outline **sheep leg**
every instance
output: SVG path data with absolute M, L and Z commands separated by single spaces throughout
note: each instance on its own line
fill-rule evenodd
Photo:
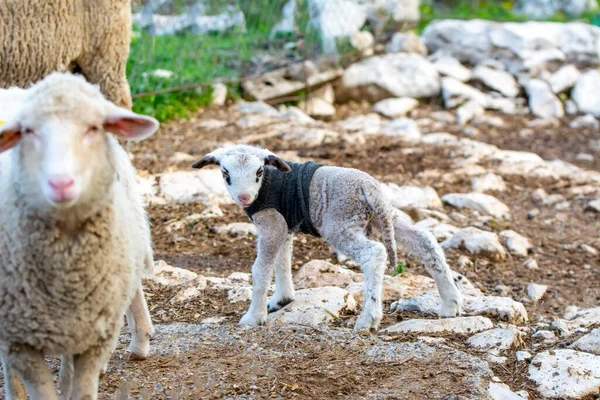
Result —
M 8 366 L 6 362 L 3 362 L 3 366 L 5 383 L 5 398 L 8 400 L 27 400 L 27 393 L 23 384 L 16 373 L 11 370 Z
M 265 324 L 267 316 L 267 296 L 273 272 L 274 266 L 279 260 L 279 256 L 284 248 L 288 237 L 287 225 L 283 216 L 273 209 L 266 209 L 257 213 L 253 216 L 253 220 L 257 228 L 258 235 L 257 242 L 257 257 L 252 268 L 252 297 L 250 306 L 247 312 L 240 320 L 240 324 L 253 326 Z
M 61 398 L 65 400 L 69 400 L 71 398 L 71 394 L 73 382 L 74 372 L 74 363 L 73 356 L 61 356 L 61 365 L 59 375 L 59 386 L 61 394 Z
M 18 349 L 11 349 L 8 354 L 4 354 L 2 358 L 2 362 L 4 366 L 5 376 L 8 381 L 6 389 L 6 400 L 15 400 L 26 399 L 26 393 L 24 395 L 23 384 L 31 400 L 60 400 L 53 383 L 52 375 L 46 365 L 43 354 L 37 351 L 24 347 Z
M 363 308 L 355 325 L 355 330 L 364 330 L 377 329 L 383 316 L 383 308 L 382 304 L 383 296 L 383 280 L 387 262 L 387 253 L 385 247 L 382 243 L 368 239 L 364 230 L 355 230 L 346 228 L 345 230 L 340 229 L 338 234 L 328 238 L 328 242 L 341 252 L 347 255 L 360 265 L 365 277 Z
M 141 283 L 140 283 L 133 299 L 126 313 L 127 323 L 132 336 L 130 346 L 131 353 L 130 360 L 142 360 L 148 357 L 150 349 L 150 339 L 154 332 L 149 311 Z
M 398 212 L 394 214 L 394 225 L 396 240 L 399 245 L 409 254 L 418 257 L 427 271 L 434 280 L 438 289 L 442 302 L 440 312 L 440 317 L 454 317 L 460 314 L 463 300 L 462 295 L 454 283 L 451 271 L 446 261 L 445 256 L 443 251 L 432 234 L 426 231 L 416 228 L 408 218 L 408 217 Z
M 267 304 L 267 308 L 269 313 L 277 311 L 293 301 L 295 297 L 295 293 L 293 284 L 291 267 L 292 268 L 293 235 L 289 234 L 280 254 L 279 259 L 275 267 L 275 290 L 273 295 Z
M 99 375 L 104 365 L 106 365 L 113 349 L 116 345 L 119 330 L 117 330 L 112 337 L 99 346 L 92 347 L 81 354 L 74 356 L 73 360 L 74 366 L 74 373 L 71 400 L 98 400 Z

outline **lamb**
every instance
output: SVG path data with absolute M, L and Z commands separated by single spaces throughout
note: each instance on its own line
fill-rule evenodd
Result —
M 111 134 L 131 140 L 142 140 L 152 135 L 159 127 L 155 119 L 133 113 L 106 100 L 97 87 L 70 73 L 53 73 L 24 92 L 18 115 L 0 125 L 0 309 L 0 356 L 7 381 L 6 399 L 26 399 L 21 381 L 32 399 L 59 399 L 43 356 L 59 354 L 62 358 L 60 387 L 63 397 L 77 399 L 96 399 L 100 372 L 116 346 L 125 311 L 130 304 L 138 305 L 147 318 L 133 324 L 133 331 L 147 340 L 153 329 L 143 323 L 150 320 L 141 289 L 141 278 L 153 268 L 149 226 L 136 183 L 135 172 L 126 153 Z
M 0 0 L 0 84 L 0 88 L 9 88 L 13 86 L 26 87 L 53 72 L 80 71 L 90 82 L 100 84 L 101 90 L 109 100 L 124 108 L 131 108 L 131 99 L 129 87 L 126 78 L 126 62 L 129 54 L 131 33 L 131 0 L 112 0 L 78 1 L 74 0 L 28 1 Z
M 453 317 L 460 313 L 463 298 L 456 286 L 442 250 L 432 235 L 415 227 L 405 214 L 393 208 L 385 199 L 378 182 L 366 173 L 355 169 L 325 166 L 311 162 L 299 164 L 284 161 L 268 150 L 245 145 L 236 145 L 213 151 L 192 164 L 192 168 L 202 168 L 208 165 L 219 165 L 229 193 L 235 202 L 243 207 L 257 228 L 257 257 L 252 268 L 253 287 L 250 307 L 239 323 L 246 325 L 263 325 L 269 312 L 277 311 L 294 300 L 294 290 L 291 272 L 291 257 L 294 233 L 301 232 L 321 237 L 339 252 L 360 264 L 365 276 L 363 309 L 355 325 L 356 330 L 377 329 L 382 318 L 383 279 L 387 261 L 396 266 L 396 242 L 409 253 L 419 258 L 435 281 L 442 300 L 440 316 Z M 384 244 L 369 238 L 370 228 L 377 228 L 382 234 Z M 267 303 L 267 293 L 274 268 L 275 272 L 275 293 Z

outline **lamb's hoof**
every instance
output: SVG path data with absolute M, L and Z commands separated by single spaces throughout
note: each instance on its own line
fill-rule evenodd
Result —
M 266 321 L 266 315 L 264 316 L 255 315 L 248 313 L 247 313 L 241 318 L 240 323 L 241 325 L 252 326 L 260 326 L 265 325 Z
M 277 301 L 276 302 L 275 297 L 274 297 L 268 302 L 267 309 L 268 313 L 272 313 L 277 311 L 281 309 L 287 305 L 293 302 L 295 300 L 292 298 L 284 298 Z
M 364 316 L 361 314 L 358 319 L 355 325 L 354 330 L 358 332 L 373 332 L 377 330 L 381 321 L 381 318 L 375 318 L 368 316 Z
M 139 354 L 131 352 L 128 358 L 128 361 L 136 362 L 137 361 L 141 361 L 145 360 L 148 356 L 147 354 Z
M 132 344 L 130 347 L 130 352 L 129 361 L 138 361 L 145 360 L 148 356 L 150 351 L 150 347 L 149 342 L 147 342 L 143 344 Z
M 462 304 L 462 299 L 454 299 L 450 301 L 443 302 L 440 310 L 440 318 L 451 318 L 455 317 L 460 316 L 462 312 L 461 308 Z

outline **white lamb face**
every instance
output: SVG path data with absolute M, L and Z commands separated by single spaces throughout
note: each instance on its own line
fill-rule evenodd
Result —
M 248 207 L 256 200 L 264 178 L 264 171 L 266 166 L 272 166 L 283 172 L 289 172 L 290 168 L 284 161 L 269 151 L 261 148 L 244 145 L 237 145 L 232 147 L 218 149 L 206 155 L 191 165 L 194 168 L 202 168 L 208 165 L 219 165 L 221 169 L 226 187 L 233 200 L 239 205 L 243 207 Z
M 226 187 L 233 200 L 239 205 L 243 207 L 247 207 L 253 203 L 258 195 L 264 175 L 265 161 L 256 155 L 241 155 L 225 156 L 220 162 L 220 167 Z
M 115 178 L 115 170 L 112 164 L 108 133 L 113 133 L 133 140 L 146 138 L 157 130 L 158 122 L 151 118 L 138 115 L 109 103 L 100 93 L 98 88 L 86 82 L 81 78 L 66 74 L 53 74 L 31 88 L 20 110 L 19 117 L 0 126 L 0 153 L 16 146 L 14 151 L 18 151 L 18 175 L 24 193 L 32 203 L 49 205 L 55 208 L 68 208 L 78 204 L 96 200 L 106 194 Z

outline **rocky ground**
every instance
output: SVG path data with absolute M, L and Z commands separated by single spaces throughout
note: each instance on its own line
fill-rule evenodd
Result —
M 101 398 L 191 399 L 200 398 L 410 398 L 454 399 L 595 398 L 600 384 L 600 282 L 599 163 L 576 155 L 599 150 L 591 148 L 600 137 L 596 127 L 571 128 L 574 117 L 540 121 L 530 117 L 489 113 L 467 127 L 456 123 L 456 112 L 443 111 L 436 104 L 423 104 L 397 125 L 369 111 L 370 105 L 353 103 L 339 108 L 334 121 L 316 121 L 294 108 L 277 110 L 262 103 L 243 103 L 232 108 L 201 111 L 195 119 L 165 125 L 155 137 L 131 148 L 149 206 L 157 261 L 156 275 L 146 280 L 145 286 L 156 330 L 149 359 L 139 362 L 128 361 L 126 329 L 101 383 Z M 385 285 L 386 310 L 381 331 L 368 335 L 354 333 L 352 327 L 362 305 L 361 272 L 354 264 L 337 259 L 328 246 L 313 238 L 300 236 L 296 242 L 294 265 L 297 300 L 270 317 L 267 327 L 241 328 L 237 323 L 249 304 L 251 265 L 255 255 L 253 230 L 243 212 L 230 202 L 217 169 L 190 170 L 189 163 L 219 145 L 233 142 L 258 143 L 292 160 L 314 159 L 323 163 L 363 169 L 382 181 L 392 204 L 410 214 L 419 225 L 432 231 L 446 250 L 448 260 L 466 300 L 462 318 L 439 320 L 436 315 L 438 299 L 433 283 L 417 261 L 400 256 L 408 271 L 396 276 L 389 270 Z

